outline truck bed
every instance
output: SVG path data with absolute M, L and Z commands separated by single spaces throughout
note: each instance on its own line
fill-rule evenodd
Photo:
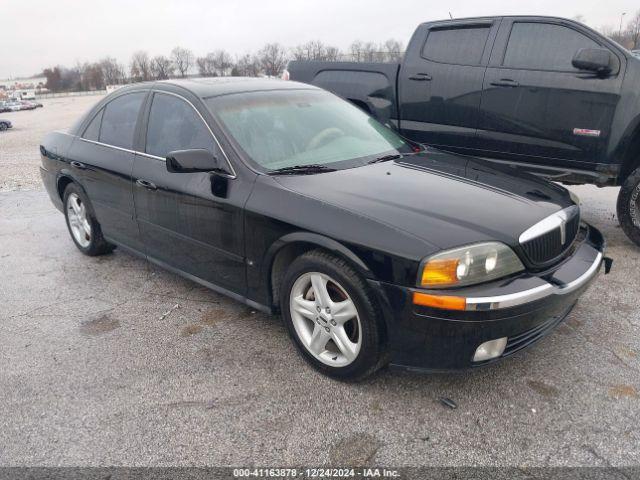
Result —
M 315 85 L 335 93 L 370 113 L 383 123 L 389 122 L 398 118 L 396 81 L 401 63 L 328 62 L 322 61 L 291 61 L 287 67 L 291 80 Z

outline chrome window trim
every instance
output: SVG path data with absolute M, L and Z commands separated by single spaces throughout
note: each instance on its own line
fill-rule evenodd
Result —
M 576 205 L 572 205 L 549 216 L 534 225 L 523 232 L 519 237 L 519 243 L 523 244 L 531 240 L 539 237 L 560 227 L 567 222 L 567 220 L 573 216 L 573 212 L 577 211 L 579 216 L 579 207 Z
M 217 146 L 222 153 L 226 162 L 230 168 L 231 174 L 219 174 L 222 176 L 232 179 L 238 178 L 236 172 L 232 164 L 223 148 L 207 122 L 202 115 L 193 104 L 193 103 L 183 96 L 175 93 L 151 88 L 150 92 L 156 94 L 163 94 L 176 97 L 186 102 L 197 114 L 211 135 Z M 150 156 L 151 158 L 160 159 L 166 162 L 166 159 L 164 158 L 149 154 L 145 152 L 135 152 L 146 156 Z M 149 118 L 151 114 L 151 108 L 149 110 Z M 147 118 L 147 130 L 149 122 Z M 152 99 L 151 107 L 152 107 L 153 103 Z M 145 138 L 146 140 L 146 133 Z M 146 150 L 146 143 L 145 148 Z
M 578 278 L 564 285 L 555 285 L 548 283 L 528 290 L 500 296 L 488 297 L 466 298 L 466 310 L 479 311 L 494 310 L 516 306 L 524 304 L 552 295 L 563 295 L 568 294 L 580 288 L 594 277 L 599 272 L 603 258 L 603 252 L 598 252 L 596 258 L 587 270 Z
M 171 92 L 167 92 L 160 90 L 150 90 L 154 93 L 158 93 L 172 95 L 181 99 L 193 108 L 209 131 L 216 144 L 222 153 L 232 173 L 230 174 L 218 173 L 218 175 L 231 179 L 238 178 L 234 168 L 227 155 L 214 134 L 208 124 L 200 113 L 190 101 L 182 96 Z M 111 148 L 117 150 L 142 156 L 160 161 L 166 162 L 166 158 L 161 157 L 140 151 L 128 149 L 121 147 L 92 140 L 87 139 L 80 136 L 75 136 L 82 141 L 100 146 Z
M 133 153 L 133 154 L 137 153 L 136 151 L 113 145 L 91 140 L 81 137 L 76 137 L 78 138 L 82 141 L 88 143 L 106 147 L 129 153 Z

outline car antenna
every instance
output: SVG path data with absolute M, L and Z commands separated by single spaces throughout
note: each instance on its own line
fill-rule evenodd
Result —
M 450 19 L 453 19 L 453 17 L 450 11 L 449 12 Z

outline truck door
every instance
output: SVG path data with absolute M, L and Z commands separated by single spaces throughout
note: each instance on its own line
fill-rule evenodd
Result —
M 594 33 L 576 24 L 561 20 L 520 17 L 515 19 L 504 19 L 495 43 L 484 81 L 477 146 L 489 156 L 527 163 L 548 164 L 561 168 L 594 169 L 597 162 L 605 157 L 612 121 L 619 99 L 623 65 L 619 57 L 612 51 L 617 63 L 611 74 L 603 77 L 591 72 L 577 70 L 572 65 L 573 56 L 580 48 L 608 48 Z
M 408 47 L 399 75 L 398 82 L 400 113 L 400 131 L 408 137 L 419 142 L 461 151 L 473 148 L 478 121 L 483 79 L 490 52 L 500 21 L 490 19 L 470 22 L 447 22 L 427 24 L 418 27 Z

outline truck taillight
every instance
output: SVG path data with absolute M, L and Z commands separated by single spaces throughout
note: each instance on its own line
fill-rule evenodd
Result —
M 286 80 L 286 81 L 290 80 L 290 76 L 289 71 L 285 69 L 286 70 L 283 70 L 281 77 L 282 80 Z

